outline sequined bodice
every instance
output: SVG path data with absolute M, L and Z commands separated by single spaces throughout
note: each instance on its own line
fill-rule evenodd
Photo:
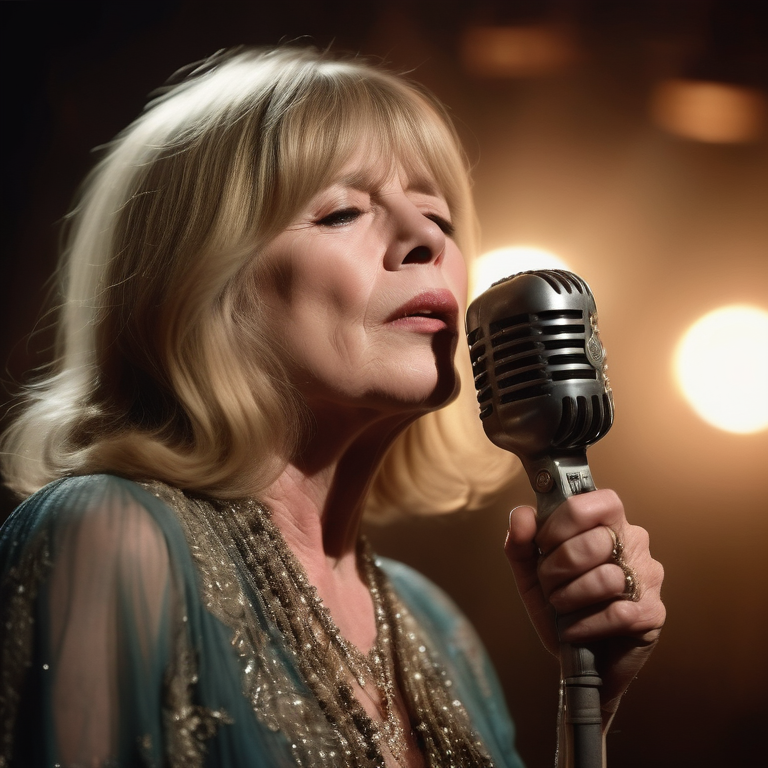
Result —
M 313 768 L 345 766 L 384 767 L 386 753 L 402 758 L 394 728 L 371 719 L 354 695 L 353 679 L 362 687 L 372 684 L 371 677 L 382 679 L 384 707 L 392 704 L 395 685 L 400 689 L 428 766 L 437 768 L 493 766 L 473 731 L 461 702 L 451 694 L 452 683 L 428 647 L 412 617 L 398 599 L 366 545 L 360 546 L 360 556 L 376 609 L 380 636 L 369 660 L 345 641 L 304 571 L 287 546 L 265 507 L 252 500 L 228 502 L 191 498 L 165 486 L 155 485 L 148 488 L 173 508 L 186 531 L 201 576 L 207 608 L 233 631 L 233 643 L 242 662 L 244 691 L 261 721 L 287 735 L 296 764 Z M 263 610 L 272 630 L 261 626 L 257 615 Z M 290 668 L 274 659 L 283 651 L 290 660 Z

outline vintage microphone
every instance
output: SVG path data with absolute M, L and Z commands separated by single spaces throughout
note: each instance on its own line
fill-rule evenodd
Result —
M 595 489 L 586 456 L 586 448 L 604 436 L 613 423 L 613 396 L 606 373 L 605 353 L 598 334 L 596 305 L 588 284 L 578 276 L 565 270 L 542 270 L 519 273 L 498 282 L 469 305 L 466 321 L 469 347 L 482 424 L 489 439 L 500 447 L 515 453 L 521 460 L 536 495 L 538 520 L 540 525 L 567 497 Z M 560 652 L 561 672 L 565 687 L 565 720 L 573 750 L 575 768 L 602 768 L 602 722 L 599 693 L 601 682 L 594 665 L 594 657 L 589 648 L 562 643 Z

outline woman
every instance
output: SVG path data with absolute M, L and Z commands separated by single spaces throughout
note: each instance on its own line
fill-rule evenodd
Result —
M 462 447 L 483 436 L 458 389 L 466 357 L 460 330 L 466 296 L 464 252 L 472 252 L 473 217 L 465 164 L 455 135 L 440 105 L 413 85 L 356 61 L 337 61 L 309 50 L 286 48 L 270 51 L 241 50 L 215 57 L 167 88 L 115 142 L 89 178 L 70 223 L 56 369 L 29 391 L 27 408 L 4 439 L 6 481 L 21 494 L 31 494 L 3 531 L 2 762 L 22 765 L 391 766 L 518 766 L 512 728 L 487 659 L 467 622 L 435 587 L 403 565 L 375 559 L 358 533 L 362 513 L 396 508 L 445 510 L 473 504 L 495 484 L 492 476 L 479 488 Z M 522 507 L 512 513 L 506 549 L 531 616 L 546 645 L 557 653 L 556 609 L 564 641 L 600 641 L 606 729 L 624 690 L 652 648 L 663 620 L 660 566 L 650 559 L 644 532 L 627 524 L 619 501 L 610 492 L 598 492 L 566 502 L 537 533 L 533 509 Z M 639 600 L 624 600 L 625 575 L 611 558 L 617 535 L 641 583 Z M 502 476 L 509 459 L 494 454 L 490 475 Z

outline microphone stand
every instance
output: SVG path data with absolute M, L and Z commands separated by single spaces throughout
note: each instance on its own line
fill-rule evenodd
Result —
M 596 670 L 594 655 L 587 646 L 561 643 L 559 656 L 561 669 L 561 721 L 559 729 L 563 731 L 572 759 L 568 768 L 603 768 L 602 716 L 599 691 L 602 681 Z M 585 450 L 578 450 L 533 458 L 520 456 L 536 496 L 539 527 L 558 506 L 571 496 L 595 490 Z

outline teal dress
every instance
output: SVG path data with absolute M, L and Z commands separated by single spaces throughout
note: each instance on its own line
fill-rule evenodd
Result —
M 0 531 L 1 622 L 0 629 L 0 766 L 105 766 L 188 766 L 261 768 L 380 765 L 381 755 L 358 754 L 302 663 L 302 653 L 286 641 L 286 628 L 295 617 L 277 615 L 271 587 L 280 574 L 267 572 L 258 590 L 251 574 L 272 557 L 258 541 L 249 561 L 238 546 L 239 534 L 216 508 L 161 484 L 139 484 L 107 474 L 61 479 L 38 491 L 18 508 Z M 514 747 L 514 731 L 498 682 L 475 632 L 442 591 L 406 565 L 382 559 L 376 564 L 390 607 L 403 627 L 404 641 L 420 658 L 400 658 L 399 680 L 415 732 L 433 747 L 442 730 L 460 734 L 429 765 L 523 767 Z M 418 721 L 426 690 L 434 711 L 450 710 L 445 727 Z M 410 677 L 423 685 L 410 688 Z

